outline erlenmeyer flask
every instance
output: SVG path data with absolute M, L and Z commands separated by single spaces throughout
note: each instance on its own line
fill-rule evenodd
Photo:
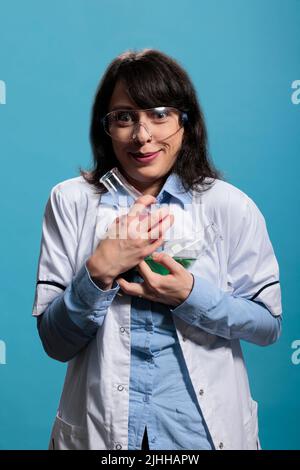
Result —
M 119 197 L 130 196 L 134 202 L 143 194 L 129 183 L 121 173 L 117 167 L 114 167 L 100 178 L 100 182 L 106 187 L 111 194 L 116 205 L 120 207 L 121 198 Z M 151 211 L 147 205 L 141 213 L 148 213 Z
M 111 194 L 116 205 L 120 208 L 120 196 L 131 196 L 134 202 L 142 195 L 139 191 L 130 184 L 120 172 L 116 166 L 100 178 L 100 182 L 106 187 Z M 185 245 L 181 242 L 179 246 L 178 241 L 174 247 L 168 242 L 161 247 L 156 251 L 164 251 L 185 267 L 188 268 L 196 259 L 194 252 L 184 253 L 182 251 Z M 164 275 L 169 272 L 165 267 L 153 260 L 152 255 L 145 257 L 145 260 L 152 270 L 157 273 Z M 141 213 L 146 215 L 150 213 L 151 209 L 148 205 Z M 159 204 L 154 204 L 155 208 L 159 208 Z

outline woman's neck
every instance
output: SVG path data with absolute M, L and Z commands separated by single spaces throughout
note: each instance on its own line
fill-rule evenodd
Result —
M 143 194 L 149 194 L 155 197 L 158 195 L 165 182 L 167 178 L 167 176 L 153 182 L 141 182 L 136 180 L 132 178 L 128 175 L 126 175 L 126 178 L 130 184 L 131 184 L 139 191 Z

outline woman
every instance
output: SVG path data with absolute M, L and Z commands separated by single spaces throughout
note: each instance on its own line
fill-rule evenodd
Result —
M 90 136 L 94 157 L 94 169 L 59 184 L 52 189 L 45 212 L 33 315 L 37 316 L 39 334 L 46 352 L 53 359 L 69 362 L 64 387 L 51 435 L 49 449 L 259 449 L 257 403 L 252 399 L 240 344 L 244 340 L 263 346 L 274 343 L 281 333 L 281 304 L 278 266 L 261 212 L 246 194 L 223 180 L 208 158 L 205 123 L 191 79 L 176 61 L 159 51 L 147 49 L 139 52 L 127 51 L 112 61 L 101 80 L 93 105 Z M 179 232 L 183 225 L 191 231 L 200 211 L 208 245 L 188 270 L 163 251 L 168 234 Z M 121 215 L 112 198 L 98 180 L 113 167 L 117 167 L 123 175 L 143 195 Z M 169 270 L 169 275 L 160 275 L 150 269 L 143 259 L 152 253 L 153 259 Z M 152 208 L 156 206 L 147 216 L 141 214 L 145 208 Z M 126 237 L 119 236 L 124 226 Z

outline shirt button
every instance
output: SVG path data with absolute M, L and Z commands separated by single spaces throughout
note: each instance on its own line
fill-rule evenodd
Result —
M 223 442 L 220 442 L 219 445 L 219 449 L 223 449 L 224 447 L 224 446 Z
M 117 444 L 116 443 L 115 448 L 118 450 L 122 449 L 122 445 L 121 444 Z
M 146 323 L 145 328 L 147 331 L 152 331 L 153 330 L 153 326 L 151 324 L 147 324 Z
M 125 328 L 124 327 L 120 327 L 120 332 L 123 333 L 125 332 Z
M 118 385 L 118 389 L 119 391 L 123 391 L 124 389 L 125 388 L 121 385 Z
M 204 392 L 204 390 L 202 389 L 199 390 L 199 395 L 202 396 L 203 396 Z

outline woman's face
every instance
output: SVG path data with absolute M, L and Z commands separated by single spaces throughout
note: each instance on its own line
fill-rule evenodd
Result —
M 132 139 L 125 143 L 111 139 L 114 152 L 128 180 L 139 190 L 148 194 L 157 195 L 162 187 L 167 176 L 174 164 L 182 144 L 184 129 L 180 128 L 178 132 L 165 140 L 156 141 L 154 137 L 151 139 L 146 129 L 141 125 L 135 128 L 136 140 Z M 124 85 L 122 81 L 118 81 L 115 87 L 109 103 L 108 113 L 117 108 L 140 108 L 128 96 Z M 136 154 L 138 152 L 145 154 L 159 151 L 158 155 L 150 161 L 143 160 L 139 161 L 135 159 L 132 153 Z M 166 102 L 160 105 L 168 105 Z

